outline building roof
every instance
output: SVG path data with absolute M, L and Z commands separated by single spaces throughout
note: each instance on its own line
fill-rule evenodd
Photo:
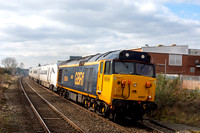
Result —
M 151 52 L 160 53 L 164 53 L 179 54 L 188 54 L 188 45 L 174 45 L 170 46 L 158 45 L 159 46 L 147 47 L 142 47 L 142 51 L 145 52 Z

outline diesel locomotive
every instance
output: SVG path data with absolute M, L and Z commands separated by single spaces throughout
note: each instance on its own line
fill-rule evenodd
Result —
M 149 54 L 145 52 L 139 52 L 127 50 L 119 50 L 115 51 L 111 51 L 106 53 L 93 55 L 73 60 L 69 60 L 61 63 L 58 67 L 57 87 L 57 91 L 68 99 L 70 99 L 83 105 L 87 108 L 90 108 L 106 117 L 111 117 L 114 121 L 120 117 L 128 117 L 134 120 L 142 119 L 143 115 L 148 112 L 156 108 L 156 104 L 154 102 L 155 95 L 156 81 L 155 69 L 154 65 L 150 62 L 151 58 Z

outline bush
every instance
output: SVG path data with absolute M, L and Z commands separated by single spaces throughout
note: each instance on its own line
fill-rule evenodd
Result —
M 11 75 L 11 71 L 7 69 L 5 69 L 4 73 L 6 73 L 10 75 Z
M 158 108 L 162 108 L 166 106 L 170 106 L 174 104 L 177 100 L 178 102 L 178 97 L 176 96 L 178 91 L 179 91 L 180 87 L 180 82 L 179 77 L 173 80 L 169 79 L 167 79 L 165 75 L 161 74 L 159 74 L 158 76 L 157 74 L 157 78 L 156 93 L 155 101 L 158 105 Z
M 157 76 L 157 81 L 156 94 L 155 101 L 158 105 L 158 109 L 154 112 L 152 117 L 156 118 L 156 119 L 185 124 L 196 126 L 200 126 L 200 92 L 197 90 L 180 89 L 180 79 L 179 77 L 175 79 L 168 79 L 165 75 L 161 74 L 158 75 Z
M 0 68 L 0 74 L 4 74 L 4 68 Z
M 11 71 L 5 68 L 0 68 L 0 74 L 5 74 L 6 73 L 10 75 L 11 75 Z

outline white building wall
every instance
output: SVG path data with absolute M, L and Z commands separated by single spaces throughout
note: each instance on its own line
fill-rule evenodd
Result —
M 176 46 L 162 46 L 148 47 L 142 47 L 144 53 L 145 52 L 151 52 L 160 53 L 164 53 L 179 54 L 188 54 L 188 45 L 180 45 Z

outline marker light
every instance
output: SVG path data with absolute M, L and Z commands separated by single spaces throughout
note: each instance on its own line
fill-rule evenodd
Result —
M 148 82 L 146 82 L 145 86 L 146 88 L 150 88 L 152 85 L 152 83 Z
M 131 83 L 131 80 L 128 80 L 128 84 L 130 87 Z
M 122 87 L 125 87 L 126 81 L 127 80 L 122 80 L 121 83 Z

